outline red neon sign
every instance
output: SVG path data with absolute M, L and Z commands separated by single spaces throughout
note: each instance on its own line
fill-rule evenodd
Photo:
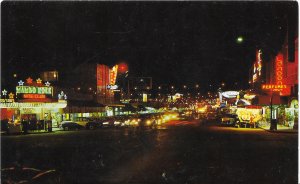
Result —
M 283 54 L 279 53 L 281 54 L 279 54 L 276 56 L 275 69 L 275 74 L 276 84 L 279 85 L 283 85 Z
M 46 97 L 46 95 L 44 94 L 23 94 L 23 98 L 30 99 L 45 99 Z

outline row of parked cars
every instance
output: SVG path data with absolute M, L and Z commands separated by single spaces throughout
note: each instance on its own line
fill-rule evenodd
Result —
M 105 127 L 153 127 L 161 125 L 166 122 L 169 118 L 169 116 L 166 116 L 162 114 L 142 114 L 138 115 L 134 115 L 107 117 L 95 118 L 79 117 L 77 118 L 73 121 L 62 121 L 60 124 L 60 129 L 64 130 L 68 130 L 89 129 L 95 129 Z

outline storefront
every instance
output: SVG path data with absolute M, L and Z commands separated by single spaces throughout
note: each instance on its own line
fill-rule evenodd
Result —
M 34 81 L 30 78 L 28 78 L 25 84 L 22 80 L 18 82 L 19 86 L 16 86 L 16 91 L 8 93 L 5 89 L 2 92 L 0 107 L 1 109 L 1 120 L 7 120 L 11 123 L 20 124 L 22 120 L 33 122 L 33 124 L 40 123 L 47 121 L 52 121 L 52 127 L 57 127 L 58 123 L 62 121 L 63 108 L 67 107 L 67 96 L 59 94 L 56 99 L 53 95 L 53 88 L 48 81 L 43 84 L 41 78 Z

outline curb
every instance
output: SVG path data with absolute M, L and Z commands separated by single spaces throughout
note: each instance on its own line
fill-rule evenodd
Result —
M 293 131 L 280 130 L 272 131 L 271 130 L 260 127 L 259 128 L 271 133 L 283 133 L 294 134 L 298 134 L 298 131 L 294 130 L 296 131 L 291 130 Z

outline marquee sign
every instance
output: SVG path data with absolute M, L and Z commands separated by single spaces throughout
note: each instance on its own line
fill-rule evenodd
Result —
M 44 87 L 28 86 L 17 86 L 16 89 L 16 94 L 43 94 L 52 95 L 53 91 L 53 88 L 48 86 Z

